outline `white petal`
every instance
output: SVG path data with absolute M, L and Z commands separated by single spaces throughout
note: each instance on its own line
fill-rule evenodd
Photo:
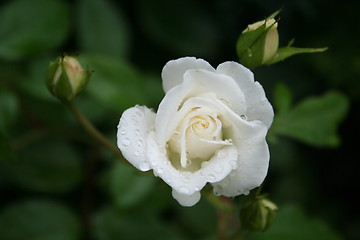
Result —
M 253 128 L 247 128 L 247 139 L 242 139 L 238 145 L 238 151 L 239 155 L 238 162 L 238 167 L 231 172 L 224 180 L 213 184 L 215 193 L 230 197 L 236 196 L 242 194 L 247 194 L 252 189 L 259 186 L 263 181 L 267 174 L 270 156 L 267 144 L 265 140 L 266 132 L 266 127 L 259 121 L 250 122 Z M 233 135 L 244 133 L 246 132 L 241 131 L 245 128 L 241 125 Z M 234 139 L 235 144 L 240 140 L 240 136 L 239 139 Z
M 169 89 L 170 89 L 175 86 L 182 83 L 183 81 L 183 76 L 186 71 L 190 69 L 203 69 L 211 71 L 215 71 L 215 69 L 206 61 L 202 59 L 197 59 L 194 57 L 184 57 L 176 60 L 172 60 L 168 62 L 167 62 L 162 71 L 163 87 L 163 88 L 166 94 Z
M 117 139 L 117 144 L 123 155 L 129 162 L 137 168 L 142 171 L 147 171 L 150 169 L 150 165 L 148 161 L 146 156 L 147 144 L 147 138 L 150 131 L 153 131 L 155 124 L 155 113 L 149 109 L 141 106 L 137 106 L 132 108 L 128 109 L 123 113 L 118 126 Z
M 195 172 L 181 171 L 177 170 L 171 163 L 167 156 L 167 153 L 165 149 L 159 147 L 155 139 L 155 132 L 150 132 L 148 140 L 148 148 L 147 155 L 149 159 L 151 167 L 153 168 L 155 174 L 163 179 L 171 187 L 178 192 L 187 195 L 191 195 L 196 192 L 201 190 L 206 184 L 208 182 L 212 183 L 221 181 L 232 171 L 236 164 L 238 157 L 238 152 L 235 146 L 227 146 L 221 149 L 209 160 L 203 163 L 201 169 Z
M 188 70 L 184 75 L 184 82 L 181 84 L 176 86 L 169 90 L 160 104 L 158 110 L 156 118 L 156 132 L 159 144 L 164 145 L 172 134 L 174 129 L 170 129 L 169 126 L 174 121 L 178 122 L 182 119 L 175 119 L 174 116 L 177 112 L 180 105 L 188 98 L 210 92 L 214 93 L 217 98 L 227 103 L 228 106 L 240 115 L 246 113 L 246 109 L 245 98 L 240 88 L 232 78 L 222 74 L 218 74 L 204 70 Z
M 269 128 L 273 120 L 274 113 L 271 105 L 267 99 L 264 91 L 262 87 L 258 82 L 254 82 L 253 74 L 250 70 L 239 64 L 235 62 L 227 62 L 220 64 L 217 68 L 215 72 L 224 74 L 234 79 L 240 87 L 245 96 L 247 107 L 248 105 L 247 113 L 245 114 L 248 120 L 260 120 Z
M 193 194 L 189 195 L 184 194 L 180 193 L 173 189 L 172 191 L 172 195 L 174 199 L 176 199 L 179 203 L 179 204 L 183 206 L 190 207 L 194 205 L 200 200 L 201 196 L 200 192 L 194 192 Z

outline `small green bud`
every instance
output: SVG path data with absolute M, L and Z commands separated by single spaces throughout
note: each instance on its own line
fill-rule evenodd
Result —
M 237 52 L 241 63 L 246 66 L 250 68 L 254 68 L 261 65 L 266 64 L 272 59 L 278 50 L 279 38 L 277 27 L 278 24 L 274 18 L 270 18 L 251 24 L 243 31 L 238 40 L 237 45 Z
M 74 97 L 82 92 L 89 79 L 91 75 L 91 71 L 84 71 L 82 67 L 76 58 L 68 56 L 61 56 L 54 61 L 50 63 L 46 75 L 46 84 L 50 92 L 56 97 L 62 101 L 71 101 Z
M 262 195 L 256 196 L 247 200 L 244 204 L 240 211 L 240 216 L 242 227 L 247 230 L 252 231 L 258 232 L 262 232 L 268 229 L 275 220 L 277 207 L 274 203 L 267 199 Z

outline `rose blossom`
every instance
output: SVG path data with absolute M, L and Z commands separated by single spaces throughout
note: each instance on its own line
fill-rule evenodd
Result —
M 227 62 L 220 64 L 215 70 L 207 61 L 191 57 L 186 57 L 170 61 L 164 66 L 162 73 L 163 87 L 166 94 L 160 105 L 156 114 L 149 108 L 142 106 L 136 106 L 125 111 L 120 120 L 117 133 L 118 147 L 129 162 L 141 171 L 146 171 L 153 169 L 154 174 L 164 180 L 172 189 L 172 195 L 182 206 L 192 206 L 200 200 L 200 190 L 208 183 L 212 183 L 214 194 L 230 197 L 245 194 L 262 183 L 267 173 L 269 160 L 269 152 L 265 137 L 273 119 L 273 110 L 265 95 L 263 88 L 259 83 L 254 81 L 252 72 L 243 66 L 235 62 Z

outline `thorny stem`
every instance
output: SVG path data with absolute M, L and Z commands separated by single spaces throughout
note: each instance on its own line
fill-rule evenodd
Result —
M 118 158 L 123 159 L 123 157 L 119 149 L 102 134 L 93 126 L 81 112 L 77 106 L 76 106 L 75 102 L 72 101 L 67 104 L 70 109 L 76 118 L 88 134 L 90 135 L 102 145 L 114 153 Z

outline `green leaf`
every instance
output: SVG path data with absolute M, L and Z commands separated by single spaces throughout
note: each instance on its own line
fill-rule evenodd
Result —
M 0 131 L 0 161 L 5 160 L 14 160 L 15 158 L 15 154 L 12 149 L 8 140 L 6 136 Z
M 142 174 L 133 167 L 115 162 L 115 164 L 111 170 L 109 177 L 109 190 L 114 202 L 115 206 L 119 208 L 127 208 L 135 206 L 145 199 L 154 189 L 157 180 L 151 173 L 151 176 Z
M 18 153 L 19 157 L 19 161 L 8 162 L 4 162 L 0 165 L 6 178 L 15 184 L 23 188 L 35 191 L 53 193 L 62 193 L 67 192 L 75 187 L 80 181 L 82 173 L 79 157 L 73 148 L 61 142 L 47 141 L 49 142 L 41 142 L 28 146 Z
M 328 49 L 327 47 L 323 48 L 300 48 L 288 46 L 284 47 L 279 48 L 277 52 L 272 59 L 268 62 L 266 64 L 270 65 L 276 63 L 294 55 L 306 53 L 318 53 L 326 51 Z M 289 44 L 289 45 L 293 43 L 293 41 L 292 40 Z
M 16 203 L 4 209 L 0 214 L 0 239 L 7 240 L 74 240 L 79 239 L 79 226 L 77 220 L 73 214 L 69 209 L 55 202 L 44 200 L 27 200 L 27 201 Z
M 129 46 L 129 37 L 125 20 L 120 10 L 111 5 L 110 1 L 106 0 L 80 0 L 78 8 L 79 19 L 78 26 L 78 35 L 79 43 L 82 49 L 94 53 L 100 53 L 106 55 L 117 57 L 122 57 L 127 53 Z
M 9 127 L 16 121 L 18 114 L 18 102 L 15 95 L 11 92 L 6 90 L 7 89 L 0 89 L 0 131 L 3 131 L 5 134 L 8 130 L 8 126 Z
M 13 1 L 9 1 L 0 11 L 0 57 L 7 59 L 18 59 L 43 52 L 54 48 L 62 44 L 67 36 L 70 27 L 69 16 L 69 10 L 64 1 L 52 0 L 36 0 L 32 1 L 24 0 L 17 0 Z
M 287 86 L 281 83 L 280 83 L 276 85 L 274 93 L 274 106 L 277 112 L 280 113 L 287 112 L 290 108 L 292 104 L 292 95 L 290 91 Z
M 119 238 L 123 239 L 140 240 L 146 239 L 167 240 L 177 240 L 184 239 L 176 229 L 166 222 L 161 220 L 154 211 L 152 213 L 146 205 L 142 208 L 135 209 L 129 213 L 124 212 L 120 213 L 109 207 L 104 208 L 95 215 L 94 220 L 94 225 L 95 239 L 100 240 L 119 240 Z
M 253 234 L 250 237 L 250 239 L 255 240 L 259 239 L 264 240 L 304 240 L 302 239 L 311 240 L 317 240 L 321 239 L 332 240 L 342 240 L 326 223 L 321 220 L 312 218 L 308 216 L 306 216 L 300 207 L 293 205 L 289 205 L 281 207 L 276 218 L 275 222 L 266 232 Z
M 345 116 L 347 112 L 349 103 L 346 96 L 337 92 L 329 92 L 321 97 L 313 97 L 305 99 L 292 109 L 285 113 L 280 114 L 275 118 L 272 130 L 277 134 L 292 137 L 304 142 L 317 146 L 332 147 L 338 146 L 340 140 L 336 133 L 337 128 L 341 121 Z
M 88 85 L 86 90 L 91 96 L 115 110 L 117 111 L 131 107 L 137 104 L 146 105 L 156 99 L 161 99 L 158 93 L 162 88 L 160 80 L 144 76 L 135 70 L 132 66 L 125 62 L 111 57 L 100 55 L 83 55 L 83 62 L 95 71 Z M 154 91 L 155 88 L 159 90 Z

